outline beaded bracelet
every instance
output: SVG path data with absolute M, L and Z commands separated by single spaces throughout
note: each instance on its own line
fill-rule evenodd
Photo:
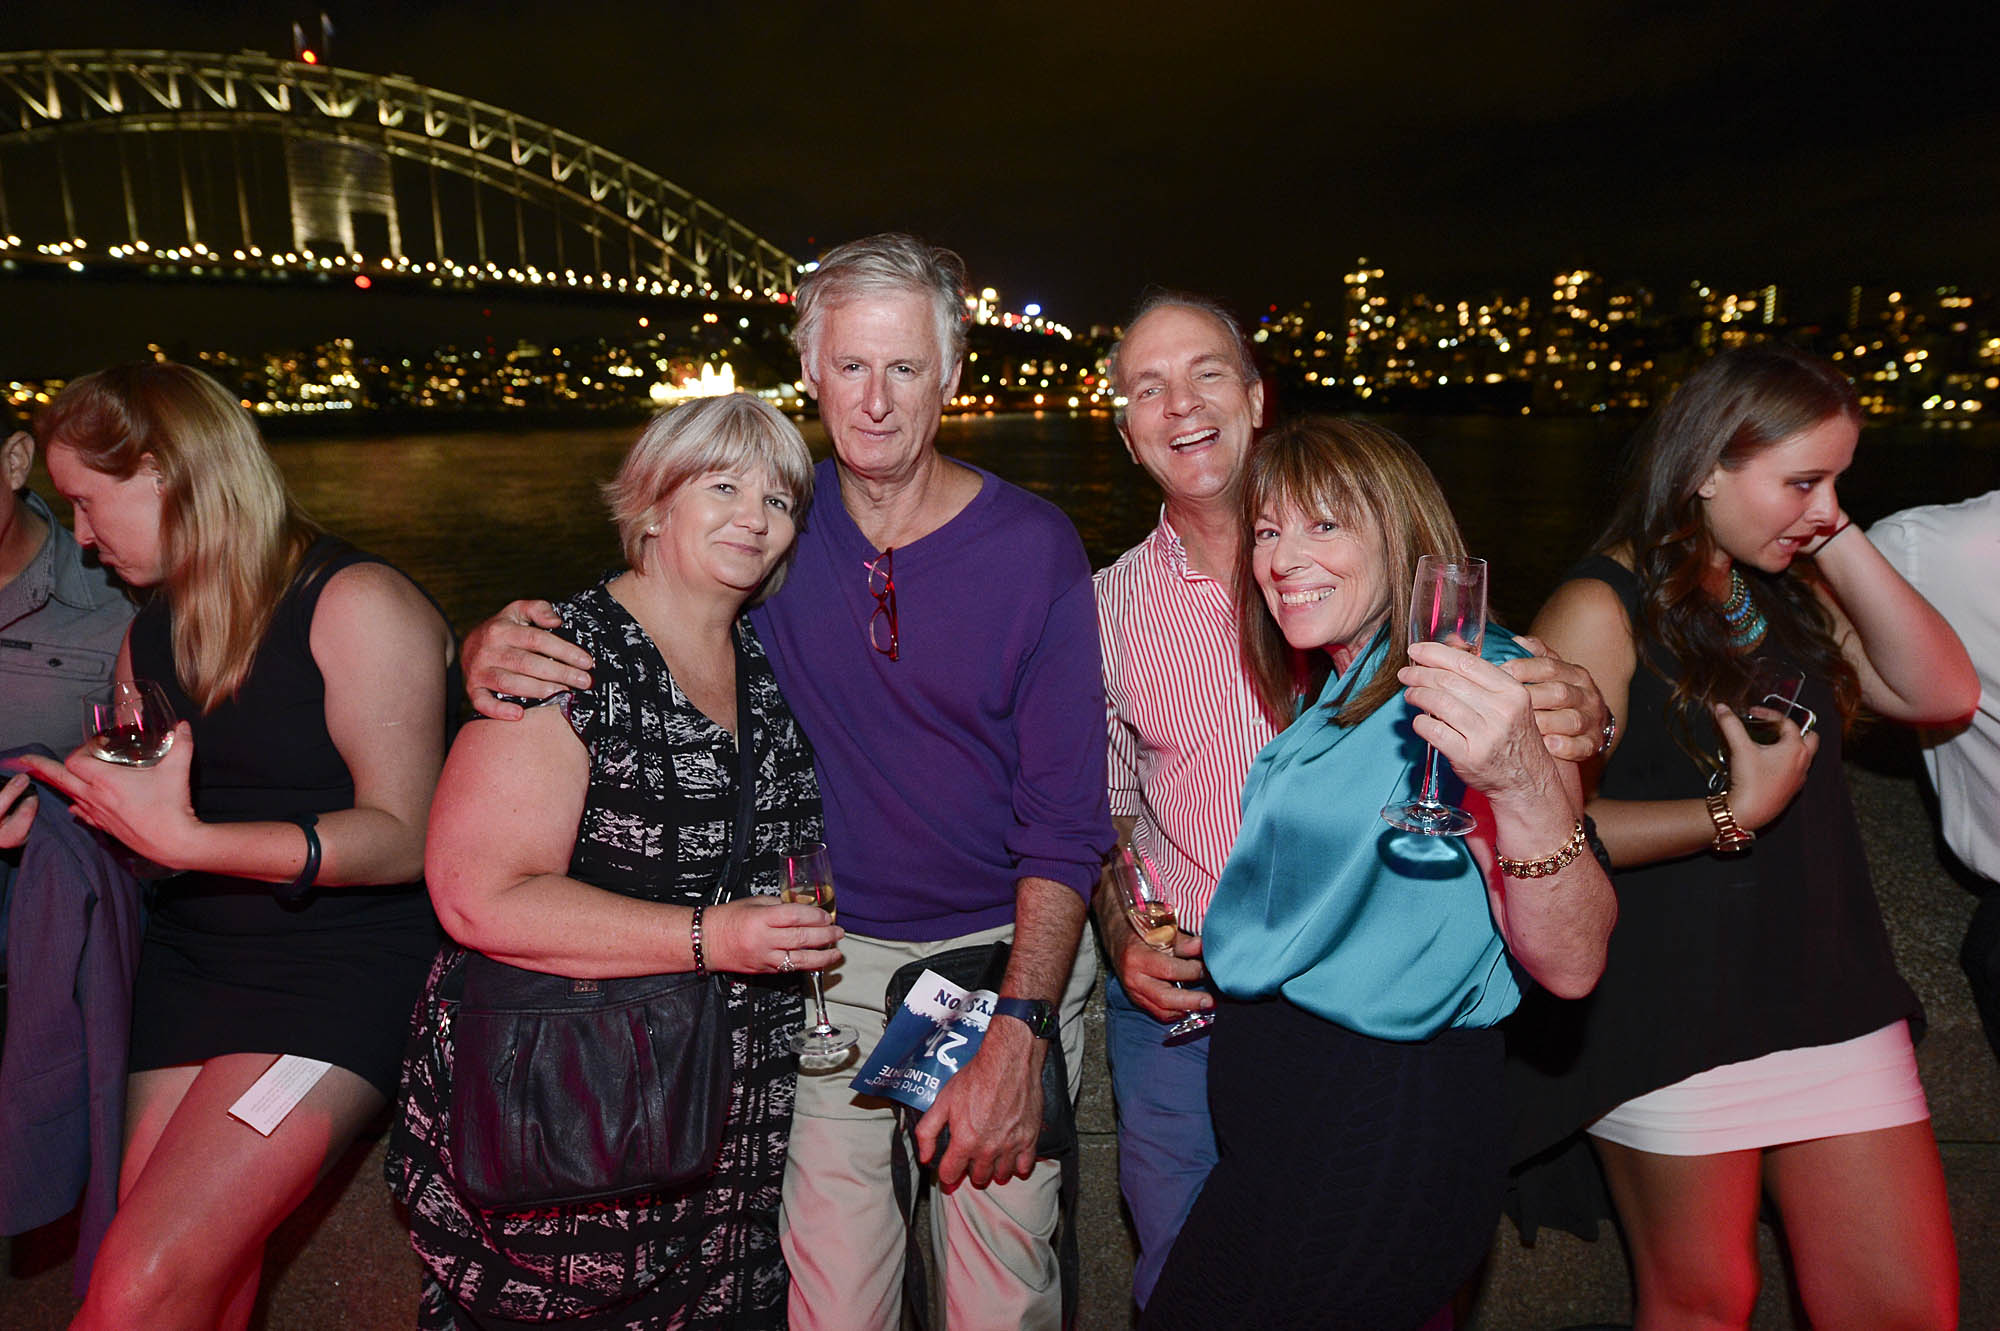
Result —
M 694 905 L 691 923 L 691 941 L 694 970 L 697 975 L 706 975 L 706 971 L 702 938 L 702 922 L 705 903 Z
M 1499 868 L 1504 875 L 1517 878 L 1538 878 L 1551 876 L 1559 872 L 1583 853 L 1588 844 L 1583 820 L 1577 819 L 1570 837 L 1555 853 L 1535 860 L 1516 860 L 1502 855 L 1497 857 Z

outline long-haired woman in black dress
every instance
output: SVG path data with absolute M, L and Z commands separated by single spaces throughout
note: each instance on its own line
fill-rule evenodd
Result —
M 1762 1195 L 1776 1202 L 1810 1322 L 1821 1329 L 1953 1326 L 1958 1282 L 1942 1173 L 1906 1025 L 1919 1015 L 1914 995 L 1895 971 L 1840 766 L 1841 724 L 1861 706 L 1893 721 L 1942 723 L 1971 713 L 1979 684 L 1953 631 L 1851 525 L 1835 490 L 1856 449 L 1862 414 L 1852 387 L 1833 365 L 1776 344 L 1728 351 L 1694 372 L 1646 428 L 1627 489 L 1597 552 L 1559 588 L 1534 625 L 1553 650 L 1589 669 L 1624 728 L 1603 763 L 1590 767 L 1590 811 L 1616 868 L 1621 915 L 1599 991 L 1583 1006 L 1583 1039 L 1563 1097 L 1531 1079 L 1519 1100 L 1533 1117 L 1562 1097 L 1585 1119 L 1633 1255 L 1640 1329 L 1745 1327 L 1759 1288 L 1754 1234 Z M 1803 710 L 1788 709 L 1770 685 L 1752 683 L 1762 666 L 1803 678 Z M 1752 739 L 1745 716 L 1772 727 L 1766 744 Z
M 398 1052 L 436 930 L 420 881 L 428 807 L 443 757 L 455 640 L 433 603 L 401 573 L 319 532 L 294 506 L 245 409 L 215 381 L 185 366 L 146 362 L 103 371 L 72 382 L 39 421 L 52 483 L 74 506 L 76 537 L 131 586 L 151 590 L 118 658 L 117 676 L 157 681 L 184 720 L 163 760 L 146 770 L 111 765 L 77 752 L 64 766 L 37 762 L 36 772 L 69 795 L 80 817 L 168 870 L 147 932 L 137 981 L 119 1208 L 97 1257 L 78 1329 L 242 1328 L 251 1314 L 265 1239 L 395 1090 Z M 230 1107 L 284 1053 L 332 1064 L 268 1137 L 230 1116 Z

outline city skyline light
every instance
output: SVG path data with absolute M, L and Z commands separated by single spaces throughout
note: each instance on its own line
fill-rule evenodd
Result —
M 1836 313 L 1850 283 L 1994 286 L 2000 185 L 1997 127 L 1966 16 L 1886 12 L 1863 4 L 1651 7 L 1526 5 L 1487 15 L 1426 4 L 1392 14 L 1360 5 L 1273 6 L 1242 16 L 1176 2 L 1136 12 L 1025 5 L 990 14 L 910 16 L 791 3 L 703 10 L 612 2 L 583 9 L 431 3 L 397 12 L 328 4 L 336 36 L 323 64 L 393 74 L 541 119 L 631 157 L 722 207 L 802 258 L 856 234 L 897 226 L 960 250 L 978 281 L 1078 326 L 1117 321 L 1146 284 L 1194 287 L 1247 307 L 1336 299 L 1354 254 L 1371 254 L 1412 290 L 1527 289 L 1566 267 L 1629 275 L 1658 289 L 1691 278 L 1729 287 L 1784 285 L 1802 313 Z M 9 48 L 141 47 L 290 54 L 290 26 L 318 10 L 226 1 L 196 8 L 90 1 L 10 16 Z

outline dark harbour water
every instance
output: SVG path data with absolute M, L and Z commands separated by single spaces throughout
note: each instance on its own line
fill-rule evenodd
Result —
M 516 596 L 560 596 L 586 583 L 619 558 L 595 485 L 612 474 L 637 427 L 284 439 L 273 449 L 299 500 L 328 528 L 399 563 L 429 588 L 462 632 Z M 1613 475 L 1631 420 L 1476 417 L 1383 417 L 1423 452 L 1450 497 L 1473 551 L 1491 559 L 1496 617 L 1523 627 L 1565 568 L 1583 552 L 1609 511 Z M 1157 517 L 1159 493 L 1127 456 L 1109 416 L 1013 415 L 950 418 L 940 431 L 940 447 L 1051 499 L 1075 520 L 1094 566 L 1101 566 L 1142 537 Z M 1864 523 L 1906 506 L 1965 498 L 2000 484 L 2000 422 L 1966 430 L 1897 425 L 1869 428 L 1841 492 L 1850 513 Z M 819 453 L 826 444 L 814 422 L 805 431 Z

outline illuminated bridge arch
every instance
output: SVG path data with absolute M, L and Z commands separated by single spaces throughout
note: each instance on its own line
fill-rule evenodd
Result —
M 719 209 L 640 164 L 539 121 L 393 75 L 376 75 L 265 56 L 131 50 L 0 52 L 0 258 L 71 263 L 296 270 L 302 267 L 426 274 L 439 283 L 502 282 L 757 300 L 787 300 L 799 272 L 798 261 Z

